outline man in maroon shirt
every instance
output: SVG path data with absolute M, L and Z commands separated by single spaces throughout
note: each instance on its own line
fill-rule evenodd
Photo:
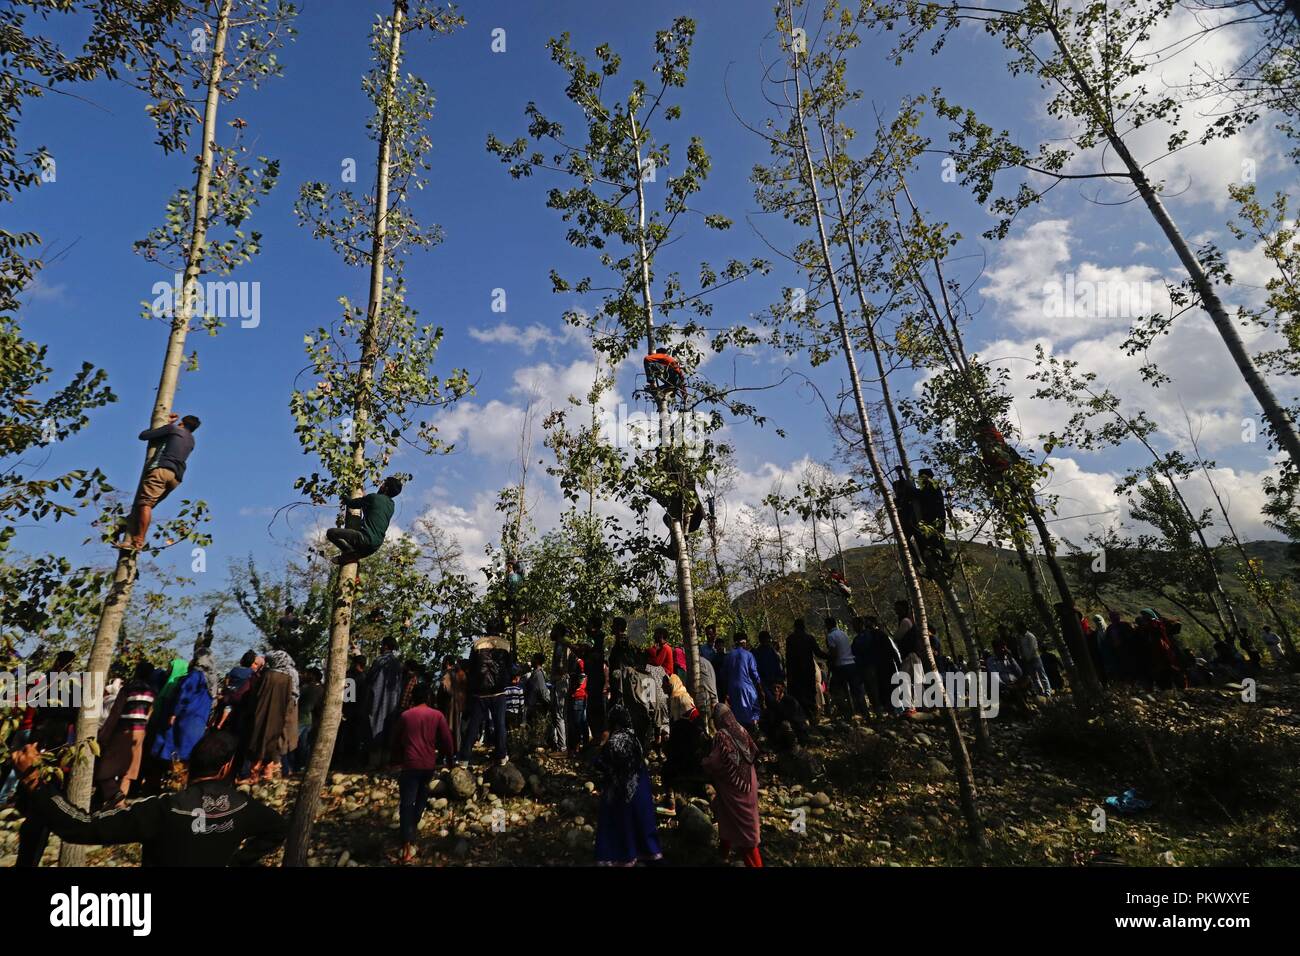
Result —
M 393 753 L 400 760 L 399 791 L 399 817 L 403 844 L 401 861 L 408 864 L 414 860 L 419 821 L 427 803 L 429 784 L 435 773 L 440 756 L 444 763 L 454 756 L 454 745 L 447 721 L 441 712 L 429 706 L 429 684 L 420 684 L 411 693 L 411 707 L 400 714 L 394 724 Z

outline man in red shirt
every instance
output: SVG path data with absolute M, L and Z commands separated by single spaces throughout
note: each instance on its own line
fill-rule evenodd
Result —
M 394 726 L 393 751 L 400 761 L 401 769 L 399 777 L 399 817 L 403 844 L 401 861 L 408 864 L 414 860 L 419 821 L 427 802 L 429 785 L 436 771 L 440 756 L 444 763 L 454 756 L 455 748 L 447 721 L 441 712 L 428 705 L 429 685 L 419 683 L 411 693 L 412 706 L 399 715 Z
M 675 665 L 673 648 L 668 643 L 668 633 L 665 627 L 657 627 L 653 634 L 653 643 L 648 652 L 648 664 L 662 667 L 666 675 L 674 675 Z

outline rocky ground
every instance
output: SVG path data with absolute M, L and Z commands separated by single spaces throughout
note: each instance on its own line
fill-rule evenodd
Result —
M 1043 706 L 1027 721 L 1002 715 L 989 723 L 995 754 L 983 758 L 974 753 L 980 808 L 989 831 L 990 850 L 978 855 L 966 840 L 946 738 L 936 714 L 922 719 L 833 720 L 822 723 L 810 748 L 792 757 L 764 757 L 760 770 L 764 860 L 770 865 L 906 866 L 987 863 L 1005 865 L 1300 865 L 1300 678 L 1274 670 L 1259 680 L 1255 702 L 1243 701 L 1241 687 L 1158 693 L 1116 692 L 1102 717 L 1081 717 L 1065 699 Z M 421 865 L 585 865 L 592 862 L 596 805 L 593 780 L 585 764 L 537 752 L 515 756 L 507 768 L 443 773 L 421 823 Z M 318 866 L 371 866 L 395 864 L 397 833 L 397 776 L 383 773 L 331 775 L 309 862 Z M 660 820 L 666 866 L 720 864 L 705 790 L 673 820 Z M 1155 805 L 1133 816 L 1096 814 L 1106 797 L 1134 786 Z M 0 866 L 13 864 L 18 821 L 12 809 L 0 810 Z M 292 806 L 296 782 L 257 786 L 256 795 L 283 810 Z M 92 850 L 92 865 L 127 865 L 138 862 L 138 848 Z M 58 856 L 54 840 L 46 862 Z

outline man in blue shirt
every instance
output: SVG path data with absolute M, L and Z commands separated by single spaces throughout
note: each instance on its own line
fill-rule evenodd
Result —
M 827 636 L 827 649 L 830 660 L 832 695 L 842 690 L 848 701 L 847 714 L 859 713 L 865 715 L 867 708 L 860 679 L 860 675 L 854 655 L 850 638 L 844 630 L 839 627 L 837 619 L 832 616 L 826 616 L 825 621 Z
M 756 734 L 763 704 L 762 681 L 754 656 L 749 650 L 747 635 L 741 632 L 735 635 L 735 647 L 726 656 L 723 667 L 726 699 L 738 721 L 752 733 Z
M 698 644 L 698 655 L 714 666 L 715 672 L 720 663 L 717 658 L 714 645 L 717 639 L 716 628 L 715 624 L 707 624 L 704 629 L 704 640 Z
M 160 444 L 145 466 L 145 471 L 138 487 L 130 516 L 119 532 L 119 537 L 124 533 L 128 536 L 117 543 L 119 550 L 138 551 L 144 548 L 153 508 L 164 499 L 183 481 L 187 460 L 196 445 L 192 433 L 200 426 L 200 420 L 193 414 L 180 419 L 172 412 L 167 425 L 143 431 L 138 436 L 140 440 Z

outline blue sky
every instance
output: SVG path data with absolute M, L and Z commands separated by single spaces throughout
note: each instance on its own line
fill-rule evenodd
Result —
M 526 101 L 562 111 L 563 76 L 546 55 L 545 40 L 567 29 L 584 52 L 606 40 L 623 54 L 626 77 L 646 74 L 653 33 L 681 14 L 699 21 L 691 71 L 675 135 L 700 134 L 713 159 L 713 172 L 697 205 L 736 220 L 729 234 L 693 232 L 673 251 L 681 266 L 768 254 L 746 219 L 778 236 L 789 235 L 757 213 L 748 171 L 767 156 L 765 145 L 737 122 L 726 99 L 755 124 L 769 114 L 759 95 L 760 56 L 772 57 L 770 6 L 764 0 L 644 5 L 566 1 L 542 4 L 493 2 L 465 5 L 468 27 L 447 38 L 412 37 L 405 68 L 428 79 L 438 96 L 430 184 L 413 202 L 418 216 L 445 229 L 445 243 L 407 262 L 408 303 L 447 332 L 439 367 L 467 367 L 479 390 L 447 423 L 462 449 L 450 457 L 401 463 L 417 475 L 398 503 L 396 523 L 406 528 L 422 513 L 448 524 L 474 559 L 499 524 L 488 503 L 511 479 L 522 381 L 540 382 L 543 404 L 580 389 L 591 355 L 561 334 L 560 314 L 576 302 L 551 293 L 548 270 L 583 275 L 595 266 L 565 246 L 560 218 L 544 207 L 545 179 L 514 181 L 483 146 L 489 131 L 509 140 L 523 132 Z M 191 336 L 202 370 L 183 377 L 175 409 L 204 419 L 183 494 L 208 500 L 214 516 L 205 588 L 219 586 L 228 561 L 250 553 L 269 563 L 297 554 L 315 522 L 333 519 L 328 509 L 302 508 L 268 528 L 271 511 L 295 500 L 293 478 L 316 465 L 301 454 L 286 407 L 295 374 L 305 365 L 302 335 L 337 316 L 339 295 L 364 301 L 365 279 L 295 224 L 291 209 L 299 183 L 317 178 L 337 183 L 342 160 L 356 158 L 360 189 L 372 179 L 373 154 L 360 78 L 369 65 L 368 24 L 389 5 L 368 0 L 306 0 L 296 41 L 281 54 L 286 74 L 222 107 L 224 119 L 243 117 L 254 151 L 282 161 L 281 183 L 248 224 L 263 233 L 263 252 L 233 277 L 261 284 L 261 324 L 246 330 L 231 322 L 216 338 Z M 50 362 L 66 377 L 85 359 L 105 368 L 120 402 L 96 413 L 84 433 L 51 450 L 43 474 L 97 463 L 120 488 L 129 488 L 141 457 L 135 434 L 147 425 L 167 329 L 139 316 L 153 284 L 171 277 L 133 254 L 131 244 L 159 221 L 169 193 L 189 178 L 190 162 L 157 150 L 140 94 L 120 84 L 100 83 L 32 103 L 19 129 L 23 146 L 46 145 L 57 163 L 57 181 L 26 193 L 6 211 L 6 227 L 37 230 L 52 248 L 72 247 L 43 273 L 21 316 L 28 334 L 50 346 Z M 1143 208 L 1092 206 L 1078 189 L 1060 188 L 1000 245 L 977 239 L 990 220 L 960 187 L 942 181 L 936 156 L 932 178 L 914 184 L 922 204 L 969 236 L 964 252 L 985 256 L 982 309 L 968 341 L 994 355 L 1027 355 L 1038 341 L 1082 360 L 1169 428 L 1181 427 L 1180 396 L 1198 418 L 1248 536 L 1267 536 L 1258 519 L 1258 478 L 1270 465 L 1263 445 L 1241 442 L 1238 422 L 1254 405 L 1201 316 L 1186 316 L 1159 358 L 1176 377 L 1176 390 L 1153 394 L 1114 352 L 1124 321 L 1044 322 L 1040 306 L 1044 281 L 1069 273 L 1083 279 L 1155 279 L 1172 274 L 1173 260 Z M 1058 132 L 1038 120 L 1042 95 L 1034 84 L 1006 76 L 1000 48 L 972 30 L 955 36 L 941 57 L 890 66 L 881 39 L 869 38 L 853 60 L 853 79 L 867 94 L 856 120 L 865 128 L 872 104 L 886 111 L 903 96 L 937 87 L 1030 142 Z M 796 473 L 802 460 L 830 461 L 833 448 L 820 407 L 792 387 L 759 398 L 769 427 L 736 429 L 740 477 L 733 508 L 760 497 L 775 476 Z M 1170 209 L 1190 235 L 1224 235 L 1226 188 L 1244 158 L 1255 160 L 1263 187 L 1290 186 L 1276 143 L 1262 129 L 1227 145 L 1184 155 L 1167 171 L 1178 188 Z M 1121 505 L 1106 495 L 1116 473 L 1138 460 L 1125 452 L 1061 457 L 1053 488 L 1066 494 L 1061 512 L 1079 515 Z M 800 280 L 782 267 L 719 295 L 714 325 L 746 320 Z M 23 527 L 20 548 L 77 552 L 93 562 L 112 557 L 81 551 L 85 525 Z M 750 384 L 773 381 L 788 362 L 738 358 L 735 373 Z M 1017 408 L 1031 433 L 1046 413 L 1021 386 Z M 1243 252 L 1235 301 L 1251 295 L 1252 263 Z M 811 373 L 833 391 L 844 376 L 838 362 Z M 554 498 L 541 488 L 536 521 L 545 527 Z M 496 288 L 507 290 L 507 312 L 490 310 Z M 490 50 L 495 28 L 506 30 L 506 53 Z M 1232 41 L 1225 39 L 1211 53 L 1228 58 Z M 631 375 L 622 374 L 619 394 L 631 395 Z

